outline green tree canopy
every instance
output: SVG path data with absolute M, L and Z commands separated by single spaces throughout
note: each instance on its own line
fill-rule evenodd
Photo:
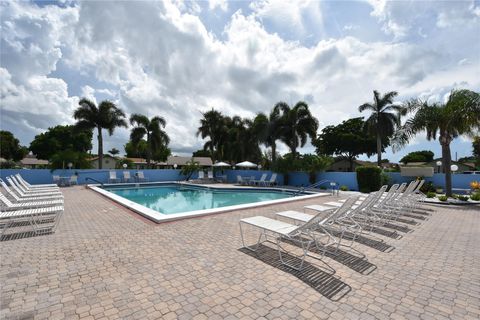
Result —
M 48 129 L 46 132 L 37 135 L 31 143 L 29 149 L 40 159 L 44 159 L 51 160 L 54 155 L 60 151 L 70 150 L 82 153 L 87 153 L 92 147 L 92 137 L 93 135 L 92 130 L 78 130 L 74 126 L 68 125 L 59 125 Z
M 477 168 L 480 168 L 480 136 L 475 136 L 473 139 L 472 146 L 473 150 L 472 151 L 473 156 L 476 158 L 476 164 Z
M 127 127 L 127 124 L 125 120 L 125 113 L 112 102 L 107 100 L 101 102 L 97 107 L 94 102 L 83 97 L 79 102 L 79 107 L 74 112 L 73 116 L 77 120 L 76 127 L 79 129 L 88 129 L 90 130 L 97 129 L 98 149 L 98 155 L 99 169 L 102 169 L 103 161 L 103 139 L 102 130 L 106 129 L 109 135 L 111 136 L 116 128 L 121 127 Z
M 474 131 L 480 129 L 480 94 L 469 90 L 453 90 L 450 95 L 447 103 L 433 103 L 416 99 L 412 99 L 405 104 L 405 112 L 414 113 L 396 133 L 394 139 L 394 149 L 398 149 L 407 144 L 410 139 L 419 133 L 426 132 L 427 140 L 434 140 L 438 137 L 442 150 L 442 166 L 445 171 L 445 179 L 446 195 L 451 197 L 452 193 L 451 168 L 451 154 L 450 145 L 453 140 L 461 135 L 472 135 Z
M 376 136 L 373 134 L 365 130 L 365 123 L 362 117 L 358 117 L 343 121 L 341 124 L 328 126 L 322 129 L 322 131 L 312 143 L 316 148 L 317 155 L 333 155 L 342 157 L 348 160 L 350 164 L 350 171 L 353 171 L 353 162 L 358 155 L 365 154 L 368 156 L 375 154 L 377 150 L 376 145 Z M 389 140 L 385 138 L 381 141 L 382 150 L 389 144 Z
M 415 162 L 428 162 L 433 161 L 434 155 L 434 153 L 430 151 L 426 150 L 421 150 L 423 151 L 417 151 L 411 152 L 409 153 L 400 160 L 400 162 L 404 163 Z
M 126 155 L 126 157 L 131 158 L 141 158 L 146 159 L 148 147 L 147 140 L 142 139 L 136 143 L 132 142 L 131 140 L 125 144 L 124 148 Z M 166 161 L 171 154 L 171 150 L 166 146 L 161 146 L 153 152 L 151 159 L 157 161 Z
M 367 110 L 373 112 L 365 122 L 366 127 L 368 131 L 376 136 L 377 165 L 381 167 L 381 155 L 384 150 L 384 141 L 391 138 L 395 131 L 400 125 L 400 118 L 402 114 L 403 107 L 393 104 L 393 99 L 399 94 L 394 91 L 381 95 L 378 91 L 374 90 L 374 103 L 365 103 L 358 107 L 360 112 L 367 111 Z
M 133 127 L 131 131 L 130 139 L 133 144 L 137 144 L 141 141 L 146 141 L 142 138 L 146 137 L 147 148 L 146 149 L 146 157 L 147 165 L 150 165 L 150 160 L 167 148 L 167 146 L 170 140 L 167 134 L 163 129 L 166 125 L 166 121 L 163 117 L 156 116 L 150 119 L 147 116 L 139 114 L 132 114 L 130 118 L 130 122 Z
M 210 151 L 204 149 L 200 149 L 198 150 L 193 152 L 192 155 L 194 157 L 211 157 Z
M 14 136 L 11 132 L 2 130 L 0 133 L 0 156 L 7 160 L 19 161 L 24 158 L 24 156 L 28 153 L 28 149 L 26 147 L 20 146 L 19 141 Z
M 117 149 L 115 148 L 113 148 L 107 152 L 109 153 L 113 156 L 115 156 L 121 152 Z

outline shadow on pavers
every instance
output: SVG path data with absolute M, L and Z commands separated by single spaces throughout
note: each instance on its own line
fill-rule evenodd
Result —
M 294 276 L 312 288 L 325 297 L 333 301 L 338 301 L 351 291 L 351 287 L 330 273 L 325 272 L 306 260 L 301 271 L 297 271 L 287 266 L 283 265 L 279 259 L 279 255 L 277 250 L 261 243 L 255 253 L 245 248 L 237 249 L 240 251 L 269 265 Z M 284 259 L 290 261 L 295 260 L 299 260 L 299 258 L 283 251 L 282 255 Z

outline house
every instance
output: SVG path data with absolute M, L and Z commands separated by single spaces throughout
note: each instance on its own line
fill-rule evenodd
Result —
M 118 159 L 110 155 L 106 154 L 103 155 L 102 169 L 115 169 Z M 88 160 L 93 168 L 95 169 L 99 169 L 99 158 L 100 157 L 96 156 L 89 159 Z
M 441 161 L 440 157 L 429 162 L 411 162 L 407 164 L 403 165 L 403 167 L 433 167 L 435 173 L 443 173 L 444 171 L 443 166 L 437 166 L 437 162 Z M 462 173 L 466 171 L 474 171 L 475 169 L 475 164 L 467 162 L 462 162 L 452 161 L 451 164 L 453 165 L 457 165 L 459 169 L 455 172 L 458 173 Z
M 180 167 L 186 165 L 186 163 L 191 161 L 192 157 L 171 156 L 169 156 L 167 160 L 167 166 L 171 166 L 173 167 L 175 166 Z M 213 163 L 210 157 L 193 157 L 194 161 L 199 163 L 200 166 L 205 167 L 209 167 L 213 165 Z
M 20 159 L 21 166 L 24 168 L 32 169 L 39 168 L 44 168 L 48 166 L 49 165 L 49 161 L 47 160 L 37 159 L 36 156 L 31 153 L 27 155 L 21 161 Z

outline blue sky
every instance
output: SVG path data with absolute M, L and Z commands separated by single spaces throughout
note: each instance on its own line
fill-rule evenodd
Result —
M 99 101 L 106 99 L 114 100 L 128 114 L 139 112 L 151 116 L 160 115 L 166 118 L 173 153 L 186 156 L 205 143 L 195 135 L 201 112 L 213 107 L 228 115 L 254 116 L 258 112 L 268 112 L 278 100 L 293 104 L 300 100 L 307 101 L 322 127 L 359 115 L 356 107 L 372 100 L 372 90 L 399 92 L 398 103 L 414 97 L 443 102 L 453 88 L 463 88 L 480 91 L 480 1 L 308 1 L 189 1 L 174 0 L 161 2 L 147 1 L 87 1 L 0 2 L 1 23 L 0 76 L 2 82 L 0 123 L 2 130 L 12 131 L 26 146 L 38 134 L 57 124 L 73 124 L 72 113 L 83 96 Z M 406 152 L 427 149 L 440 156 L 439 142 L 428 142 L 420 134 L 403 150 L 395 154 L 388 150 L 384 156 L 397 162 Z M 105 140 L 105 150 L 115 147 L 122 150 L 130 131 L 121 129 Z M 452 145 L 453 158 L 471 155 L 471 143 L 467 137 L 459 137 Z M 301 152 L 313 152 L 312 145 L 307 145 Z M 287 152 L 286 146 L 280 144 L 279 152 Z

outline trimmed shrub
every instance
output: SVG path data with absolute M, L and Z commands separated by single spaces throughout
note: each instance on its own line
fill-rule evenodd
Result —
M 436 195 L 436 193 L 434 192 L 428 192 L 426 195 L 427 198 L 434 198 Z
M 474 193 L 470 196 L 471 200 L 478 201 L 480 201 L 480 192 L 475 192 L 477 193 Z
M 359 188 L 361 192 L 367 192 L 378 191 L 382 184 L 382 172 L 380 168 L 371 166 L 364 166 L 360 167 L 357 167 L 356 170 L 357 179 Z
M 339 189 L 342 191 L 348 191 L 349 189 L 347 186 L 343 185 L 342 186 L 341 185 Z
M 469 197 L 467 196 L 459 195 L 458 198 L 460 201 L 468 201 Z
M 447 201 L 448 199 L 448 197 L 443 195 L 444 196 L 439 196 L 438 199 L 443 202 Z

